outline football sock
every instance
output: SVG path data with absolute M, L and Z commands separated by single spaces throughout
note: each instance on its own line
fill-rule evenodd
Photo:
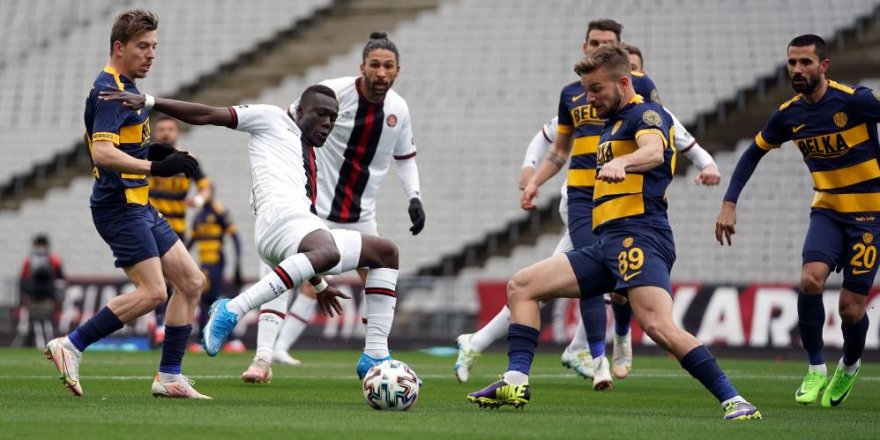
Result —
M 523 373 L 519 371 L 512 370 L 505 373 L 502 378 L 504 381 L 511 385 L 516 385 L 516 386 L 528 384 L 528 375 Z
M 166 329 L 165 339 L 162 348 L 162 353 L 159 368 L 159 373 L 174 374 L 181 374 L 182 359 L 185 351 L 188 339 L 192 330 L 192 325 L 188 324 L 181 326 L 167 326 Z
M 482 352 L 495 341 L 503 337 L 507 334 L 510 323 L 510 309 L 505 305 L 486 325 L 473 334 L 470 340 L 473 349 L 478 352 Z
M 275 346 L 275 350 L 288 351 L 302 334 L 316 314 L 317 308 L 317 300 L 301 293 L 296 296 L 296 297 L 283 323 L 278 340 Z
M 822 295 L 808 295 L 799 290 L 798 293 L 798 304 L 799 328 L 803 346 L 807 352 L 810 365 L 816 365 L 825 364 L 823 349 L 824 344 L 822 335 L 825 318 L 825 313 Z
M 105 306 L 100 311 L 87 321 L 80 325 L 69 334 L 68 338 L 73 346 L 78 350 L 82 352 L 90 345 L 99 340 L 122 328 L 124 324 L 109 308 Z
M 844 342 L 843 353 L 843 364 L 849 366 L 853 366 L 862 356 L 864 350 L 869 323 L 867 312 L 860 321 L 851 326 L 846 324 L 845 322 L 841 324 Z
M 689 352 L 681 359 L 680 364 L 686 370 L 706 388 L 721 402 L 727 401 L 739 395 L 739 394 L 733 386 L 710 352 L 704 345 L 700 345 Z
M 581 317 L 579 317 L 576 327 L 575 333 L 567 348 L 570 353 L 575 353 L 586 350 L 589 350 L 590 347 L 588 342 L 585 328 Z
M 365 354 L 376 359 L 380 359 L 389 356 L 388 343 L 388 338 L 393 321 L 396 304 L 396 284 L 399 270 L 387 268 L 370 269 L 365 281 L 365 300 L 364 315 L 366 320 L 365 333 Z
M 508 334 L 508 359 L 509 357 L 508 371 L 516 371 L 525 375 L 529 374 L 531 364 L 533 360 L 539 334 L 539 330 L 525 325 L 512 323 L 509 327 Z
M 593 297 L 580 299 L 580 311 L 590 350 L 591 356 L 595 358 L 605 355 L 605 341 L 607 321 L 606 308 L 603 295 Z
M 828 373 L 826 364 L 822 363 L 824 364 L 816 365 L 810 365 L 808 369 L 808 372 L 813 372 L 815 371 L 827 376 Z
M 629 303 L 623 304 L 619 304 L 612 302 L 611 305 L 615 320 L 615 334 L 618 336 L 626 336 L 630 330 L 633 313 L 631 305 Z
M 278 335 L 284 319 L 285 314 L 284 310 L 287 310 L 290 295 L 290 291 L 286 291 L 285 293 L 270 301 L 261 306 L 258 324 L 257 346 L 255 356 L 267 362 L 271 362 L 273 347 L 275 346 Z
M 838 368 L 847 374 L 853 375 L 858 371 L 861 363 L 857 360 L 851 365 L 846 365 L 842 357 L 838 364 Z
M 281 295 L 286 291 L 297 287 L 315 275 L 315 271 L 305 254 L 296 254 L 287 258 L 274 268 L 273 272 L 263 277 L 253 285 L 230 301 L 227 305 L 228 309 L 240 318 L 246 313 L 257 308 Z

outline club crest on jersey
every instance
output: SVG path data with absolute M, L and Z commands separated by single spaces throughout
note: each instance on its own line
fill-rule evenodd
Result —
M 844 128 L 848 122 L 848 118 L 845 112 L 838 112 L 833 115 L 833 120 L 835 124 L 838 128 Z
M 619 130 L 622 125 L 623 121 L 622 120 L 618 120 L 613 126 L 611 134 L 614 135 Z
M 645 124 L 650 126 L 661 127 L 662 125 L 662 121 L 659 113 L 653 110 L 648 110 L 643 113 L 642 118 Z
M 863 241 L 865 244 L 869 244 L 873 242 L 873 238 L 874 238 L 872 234 L 868 232 L 865 232 L 862 237 Z
M 633 237 L 626 237 L 623 241 L 623 246 L 624 248 L 628 248 L 632 246 L 634 242 L 634 241 Z
M 388 127 L 392 128 L 396 126 L 398 121 L 396 115 L 392 114 L 390 114 L 386 119 L 386 123 Z

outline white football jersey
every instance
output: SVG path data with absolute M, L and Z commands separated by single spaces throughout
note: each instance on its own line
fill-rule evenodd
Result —
M 339 102 L 339 111 L 335 126 L 323 147 L 316 149 L 318 168 L 318 183 L 317 212 L 320 217 L 338 223 L 353 223 L 375 219 L 376 195 L 389 168 L 392 158 L 397 160 L 408 159 L 416 155 L 409 112 L 406 101 L 392 89 L 388 91 L 383 102 L 374 104 L 362 96 L 359 89 L 361 77 L 344 77 L 320 82 L 334 90 Z
M 248 148 L 252 180 L 252 203 L 255 213 L 260 213 L 265 207 L 272 206 L 290 208 L 299 212 L 314 212 L 314 200 L 316 193 L 316 162 L 313 148 L 303 143 L 301 130 L 287 114 L 285 110 L 272 105 L 240 105 L 229 108 L 233 118 L 231 128 L 249 133 L 250 137 Z

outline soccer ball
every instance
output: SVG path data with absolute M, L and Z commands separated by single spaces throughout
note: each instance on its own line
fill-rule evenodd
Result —
M 377 410 L 385 410 L 406 411 L 417 401 L 419 393 L 419 380 L 416 374 L 406 363 L 396 360 L 386 360 L 370 368 L 362 382 L 364 398 L 371 407 Z

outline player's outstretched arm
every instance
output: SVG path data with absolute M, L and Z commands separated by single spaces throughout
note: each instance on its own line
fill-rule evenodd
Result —
M 711 155 L 704 149 L 700 146 L 694 137 L 683 125 L 680 121 L 669 109 L 664 107 L 664 109 L 672 117 L 674 128 L 674 143 L 678 151 L 690 160 L 700 172 L 694 179 L 695 185 L 703 184 L 708 186 L 712 186 L 720 184 L 721 178 L 720 172 Z
M 521 208 L 527 210 L 533 210 L 538 207 L 533 203 L 534 198 L 538 196 L 538 191 L 540 186 L 559 172 L 566 163 L 571 152 L 572 142 L 572 137 L 571 133 L 557 133 L 556 140 L 535 174 L 524 188 L 521 201 Z
M 716 221 L 715 236 L 720 245 L 724 245 L 725 238 L 728 245 L 732 245 L 731 238 L 735 234 L 736 214 L 736 205 L 739 196 L 760 161 L 767 152 L 767 150 L 761 148 L 753 141 L 740 158 L 731 177 L 731 181 L 727 191 L 724 197 L 721 210 Z
M 518 189 L 523 190 L 534 175 L 536 169 L 546 155 L 549 148 L 553 145 L 556 135 L 556 118 L 549 123 L 544 125 L 541 130 L 531 140 L 527 148 L 521 170 L 520 178 L 518 184 Z
M 100 92 L 100 100 L 121 102 L 125 108 L 136 110 L 146 107 L 155 109 L 184 122 L 195 125 L 208 125 L 229 126 L 233 125 L 233 117 L 229 109 L 225 107 L 214 107 L 201 104 L 164 98 L 155 98 L 147 94 L 139 95 L 113 88 Z M 152 106 L 149 101 L 153 101 Z

